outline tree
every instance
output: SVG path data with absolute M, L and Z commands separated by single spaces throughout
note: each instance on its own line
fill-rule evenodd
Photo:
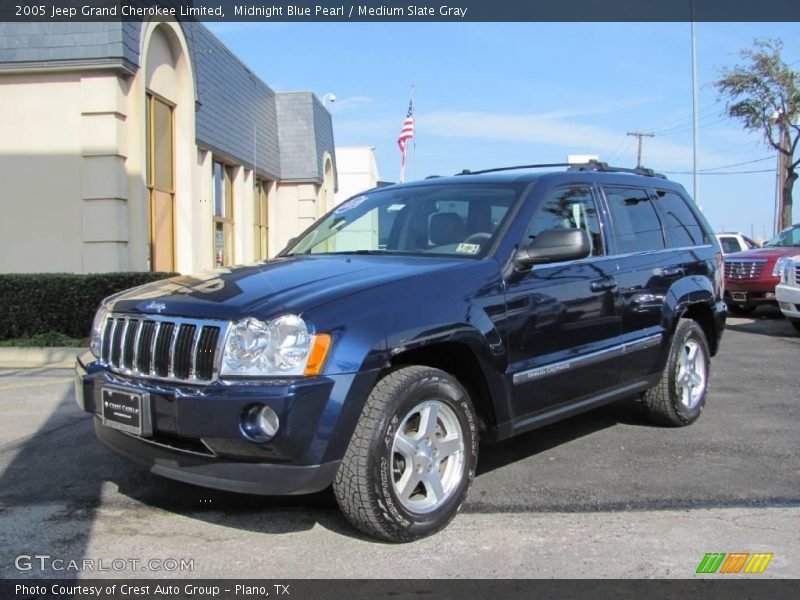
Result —
M 751 49 L 743 49 L 739 54 L 745 62 L 732 68 L 722 68 L 721 78 L 714 83 L 721 100 L 725 101 L 728 116 L 741 122 L 745 130 L 763 133 L 768 144 L 777 151 L 783 165 L 783 176 L 778 226 L 779 231 L 792 224 L 792 193 L 794 182 L 798 178 L 797 169 L 800 160 L 794 158 L 800 136 L 798 121 L 800 114 L 800 74 L 784 62 L 781 55 L 783 45 L 780 40 L 769 39 L 765 40 L 755 40 Z

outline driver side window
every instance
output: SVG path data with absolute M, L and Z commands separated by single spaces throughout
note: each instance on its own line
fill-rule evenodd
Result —
M 549 229 L 570 228 L 579 228 L 585 230 L 589 237 L 592 249 L 591 256 L 601 256 L 605 254 L 601 230 L 598 217 L 596 205 L 590 189 L 586 187 L 568 187 L 552 191 L 539 207 L 527 231 L 523 244 L 528 245 L 542 232 Z

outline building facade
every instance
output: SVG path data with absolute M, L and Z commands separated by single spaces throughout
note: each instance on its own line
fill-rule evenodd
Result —
M 201 23 L 152 22 L 144 23 L 0 23 L 0 175 L 6 186 L 1 198 L 0 236 L 7 250 L 0 254 L 0 272 L 196 271 L 268 258 L 333 205 L 336 188 L 336 168 L 331 116 L 318 99 L 309 92 L 277 93 L 258 78 Z

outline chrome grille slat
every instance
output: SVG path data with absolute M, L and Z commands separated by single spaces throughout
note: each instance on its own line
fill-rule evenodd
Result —
M 101 350 L 101 359 L 107 363 L 110 361 L 113 333 L 113 329 L 116 321 L 113 319 L 107 319 L 103 330 L 103 334 Z
M 197 356 L 202 332 L 204 328 L 198 325 L 195 329 L 192 344 L 192 351 L 190 355 L 190 366 L 188 379 L 192 380 L 196 379 L 196 374 Z
M 133 359 L 135 348 L 135 341 L 137 336 L 137 332 L 140 325 L 140 320 L 136 319 L 128 319 L 126 325 L 123 337 L 123 348 L 122 353 L 121 366 L 126 369 L 132 369 L 133 365 Z
M 796 283 L 800 283 L 800 264 L 799 264 L 797 265 L 796 265 L 794 270 L 795 280 Z
M 134 370 L 136 370 L 139 364 L 139 352 L 142 334 L 142 330 L 144 329 L 145 321 L 143 320 L 138 320 L 137 322 L 138 324 L 135 338 L 133 342 L 133 354 L 131 368 Z
M 158 336 L 156 339 L 156 350 L 153 359 L 155 370 L 155 374 L 161 377 L 170 379 L 170 354 L 172 347 L 173 335 L 175 328 L 175 323 L 168 321 L 164 321 L 161 325 Z
M 182 325 L 172 327 L 171 337 L 167 360 L 167 371 L 168 377 L 173 378 L 175 377 L 175 362 L 176 348 L 180 330 Z
M 218 375 L 218 362 L 221 356 L 221 345 L 224 341 L 230 322 L 151 315 L 110 314 L 104 326 L 100 360 L 110 369 L 123 374 L 165 381 L 185 383 L 204 383 L 216 380 Z
M 762 275 L 766 261 L 765 259 L 726 259 L 724 267 L 725 277 L 729 279 L 751 279 L 760 277 Z
M 156 325 L 152 340 L 150 351 L 150 362 L 149 373 L 152 377 L 156 375 L 155 368 L 155 364 L 156 346 L 160 331 L 161 322 L 156 322 Z
M 124 318 L 117 318 L 112 337 L 112 344 L 110 362 L 113 366 L 120 367 L 121 365 L 121 360 L 122 344 L 124 337 L 124 332 L 126 321 Z

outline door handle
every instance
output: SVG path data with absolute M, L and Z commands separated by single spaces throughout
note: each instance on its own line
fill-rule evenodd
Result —
M 666 267 L 662 269 L 662 275 L 665 277 L 679 277 L 684 275 L 685 271 L 682 267 Z
M 613 278 L 606 278 L 592 281 L 590 285 L 592 291 L 598 292 L 603 291 L 616 289 L 619 283 Z

